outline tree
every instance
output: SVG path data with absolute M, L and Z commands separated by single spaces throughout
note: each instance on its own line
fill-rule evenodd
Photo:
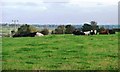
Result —
M 89 22 L 91 23 L 92 29 L 93 30 L 97 30 L 98 32 L 99 28 L 99 25 L 98 27 L 97 22 L 93 21 Z
M 49 30 L 46 28 L 44 29 L 39 33 L 42 33 L 44 35 L 48 35 L 49 34 Z
M 105 26 L 101 26 L 99 30 L 99 32 L 102 31 L 107 30 L 103 27 Z
M 25 34 L 35 32 L 39 31 L 34 27 L 26 24 L 21 26 L 19 27 L 21 28 L 18 28 L 17 34 Z
M 63 25 L 59 25 L 58 27 L 58 31 L 59 29 L 63 35 L 65 31 L 65 26 Z
M 64 34 L 63 30 L 59 28 L 55 29 L 55 34 Z
M 65 29 L 66 27 L 65 34 L 72 34 L 75 29 L 76 28 L 71 25 L 67 25 L 66 24 Z
M 52 30 L 52 34 L 64 34 L 65 30 L 65 26 L 63 25 L 59 25 L 53 32 Z
M 82 31 L 88 31 L 92 30 L 92 26 L 89 24 L 85 23 L 82 27 Z

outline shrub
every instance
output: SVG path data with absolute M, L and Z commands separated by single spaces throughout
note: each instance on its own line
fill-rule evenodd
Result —
M 92 30 L 92 26 L 89 24 L 85 23 L 82 27 L 82 31 L 88 31 Z
M 55 34 L 64 34 L 63 30 L 59 28 L 55 29 Z
M 30 25 L 25 24 L 25 25 L 20 26 L 20 28 L 18 28 L 17 34 L 24 34 L 28 33 L 37 32 L 38 30 L 34 27 Z
M 99 26 L 98 26 L 96 21 L 92 21 L 89 23 L 85 23 L 82 27 L 82 31 L 85 31 L 96 30 L 98 31 L 99 30 Z
M 55 30 L 52 30 L 51 34 L 55 34 Z
M 65 30 L 65 26 L 63 25 L 58 26 L 54 31 L 53 29 L 52 34 L 64 34 Z
M 76 28 L 71 25 L 67 25 L 66 24 L 65 29 L 66 27 L 65 34 L 72 34 L 75 29 Z
M 101 28 L 100 26 L 99 32 L 106 30 L 103 25 Z
M 49 30 L 47 29 L 43 29 L 41 32 L 42 34 L 47 35 L 49 34 Z
M 91 22 L 92 30 L 96 30 L 99 31 L 99 26 L 98 26 L 96 21 L 91 21 L 90 24 Z
M 60 25 L 54 30 L 53 30 L 51 34 L 72 34 L 72 33 L 75 29 L 76 28 L 71 25 L 69 25 L 63 26 L 65 25 Z

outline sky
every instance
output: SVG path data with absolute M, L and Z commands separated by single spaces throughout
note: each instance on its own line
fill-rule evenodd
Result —
M 2 11 L 0 12 L 1 18 L 0 17 L 0 22 L 5 23 L 12 23 L 12 20 L 16 20 L 20 21 L 17 23 L 23 23 L 40 24 L 48 23 L 63 24 L 81 24 L 86 22 L 95 21 L 99 23 L 97 24 L 118 24 L 118 4 L 119 0 L 0 0 L 1 1 L 0 8 Z

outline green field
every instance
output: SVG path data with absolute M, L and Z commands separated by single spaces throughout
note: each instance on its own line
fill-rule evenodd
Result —
M 114 34 L 116 35 L 102 35 L 84 36 L 65 35 L 51 35 L 40 37 L 31 37 L 13 38 L 3 38 L 2 50 L 3 57 L 2 55 L 3 61 L 2 59 L 3 66 L 3 70 L 44 70 L 114 70 L 118 69 L 118 34 Z

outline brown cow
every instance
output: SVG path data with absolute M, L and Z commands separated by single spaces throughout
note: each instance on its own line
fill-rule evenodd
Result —
M 109 31 L 107 30 L 103 30 L 98 33 L 100 34 L 109 34 Z

